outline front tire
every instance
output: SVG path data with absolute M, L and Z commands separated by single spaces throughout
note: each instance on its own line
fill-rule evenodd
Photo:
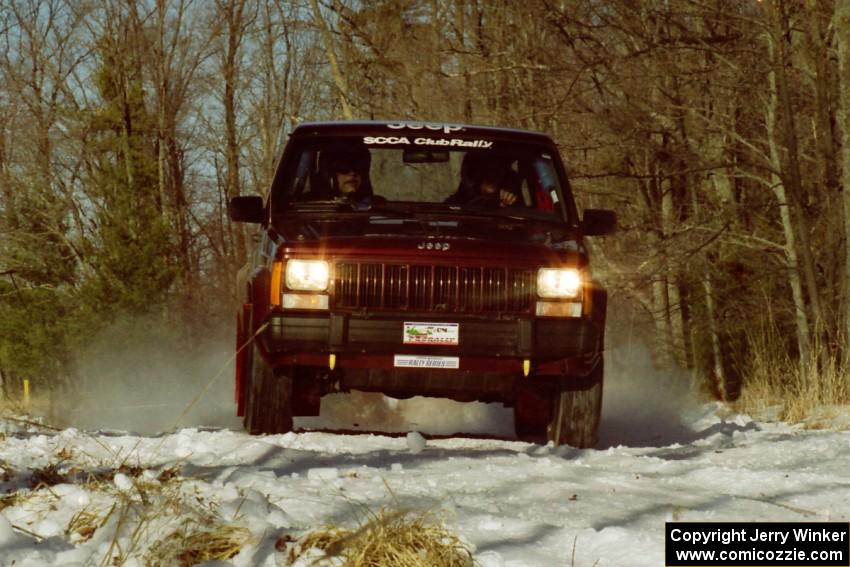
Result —
M 582 378 L 578 384 L 565 383 L 553 401 L 550 423 L 547 429 L 547 438 L 557 446 L 566 444 L 578 448 L 592 448 L 598 441 L 598 432 L 601 414 L 604 369 L 601 359 L 586 378 Z
M 246 399 L 246 408 L 243 422 L 246 430 L 252 435 L 285 433 L 293 430 L 292 391 L 292 380 L 291 373 L 275 373 L 266 363 L 263 359 L 256 344 L 253 344 L 252 351 L 251 375 L 247 386 Z
M 514 427 L 516 436 L 520 440 L 535 443 L 547 443 L 547 430 L 549 423 L 551 411 L 551 395 L 544 390 L 531 386 L 527 379 L 519 385 L 514 403 Z

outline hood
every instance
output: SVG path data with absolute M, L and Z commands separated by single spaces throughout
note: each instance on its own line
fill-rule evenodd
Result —
M 333 214 L 311 215 L 288 215 L 273 222 L 274 230 L 288 240 L 309 240 L 360 237 L 404 236 L 419 237 L 439 237 L 486 240 L 493 242 L 527 242 L 542 243 L 549 247 L 559 248 L 570 241 L 575 248 L 579 239 L 576 229 L 564 223 L 507 214 L 416 214 L 407 215 L 372 213 L 355 213 L 337 212 Z
M 563 224 L 508 217 L 451 215 L 408 218 L 378 215 L 352 215 L 343 214 L 333 217 L 289 217 L 276 223 L 274 229 L 280 245 L 280 254 L 310 254 L 352 257 L 363 256 L 375 257 L 392 256 L 404 261 L 424 259 L 428 261 L 476 259 L 483 261 L 521 263 L 548 261 L 568 261 L 582 264 L 586 254 L 576 230 Z

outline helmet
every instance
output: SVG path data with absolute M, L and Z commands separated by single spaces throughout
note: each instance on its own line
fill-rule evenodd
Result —
M 320 150 L 319 169 L 327 180 L 330 196 L 337 196 L 342 193 L 337 185 L 336 174 L 341 173 L 358 172 L 361 177 L 360 189 L 352 196 L 356 198 L 371 196 L 373 192 L 369 175 L 371 160 L 371 155 L 368 149 L 360 143 L 352 141 L 353 142 L 337 142 Z
M 328 149 L 323 152 L 323 156 L 327 158 L 328 173 L 344 173 L 355 171 L 362 175 L 369 172 L 371 157 L 369 151 L 365 147 L 357 145 L 341 146 Z
M 471 199 L 479 196 L 482 183 L 488 182 L 502 189 L 518 193 L 519 180 L 517 174 L 511 167 L 511 159 L 505 156 L 494 155 L 489 153 L 475 152 L 469 152 L 464 157 L 461 167 L 460 183 L 457 193 L 462 198 Z

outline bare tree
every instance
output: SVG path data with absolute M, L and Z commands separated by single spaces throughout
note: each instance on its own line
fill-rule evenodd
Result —
M 850 364 L 850 350 L 845 343 L 850 339 L 850 289 L 847 284 L 850 280 L 850 223 L 850 3 L 838 1 L 835 5 L 835 11 L 833 19 L 833 27 L 836 31 L 835 39 L 838 58 L 838 89 L 839 95 L 837 120 L 841 136 L 841 162 L 842 210 L 845 236 L 844 249 L 845 254 L 842 292 L 842 333 L 845 344 L 844 359 L 846 364 Z
M 329 63 L 334 84 L 340 104 L 342 117 L 348 120 L 355 118 L 349 103 L 349 91 L 345 76 L 344 76 L 337 59 L 333 38 L 317 0 L 311 0 L 311 6 L 315 24 L 322 34 L 323 40 Z

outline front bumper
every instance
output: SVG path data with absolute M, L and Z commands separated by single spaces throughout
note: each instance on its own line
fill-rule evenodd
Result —
M 261 335 L 262 345 L 275 364 L 328 365 L 328 354 L 335 354 L 339 368 L 392 368 L 394 354 L 460 357 L 460 370 L 487 372 L 511 372 L 521 370 L 524 360 L 529 360 L 536 373 L 552 374 L 576 371 L 582 373 L 580 368 L 592 363 L 600 353 L 602 330 L 594 320 L 586 318 L 479 318 L 410 313 L 403 315 L 364 316 L 349 313 L 296 311 L 274 311 L 266 318 L 267 326 Z M 403 344 L 403 323 L 414 321 L 459 324 L 459 339 L 457 346 L 414 345 Z

